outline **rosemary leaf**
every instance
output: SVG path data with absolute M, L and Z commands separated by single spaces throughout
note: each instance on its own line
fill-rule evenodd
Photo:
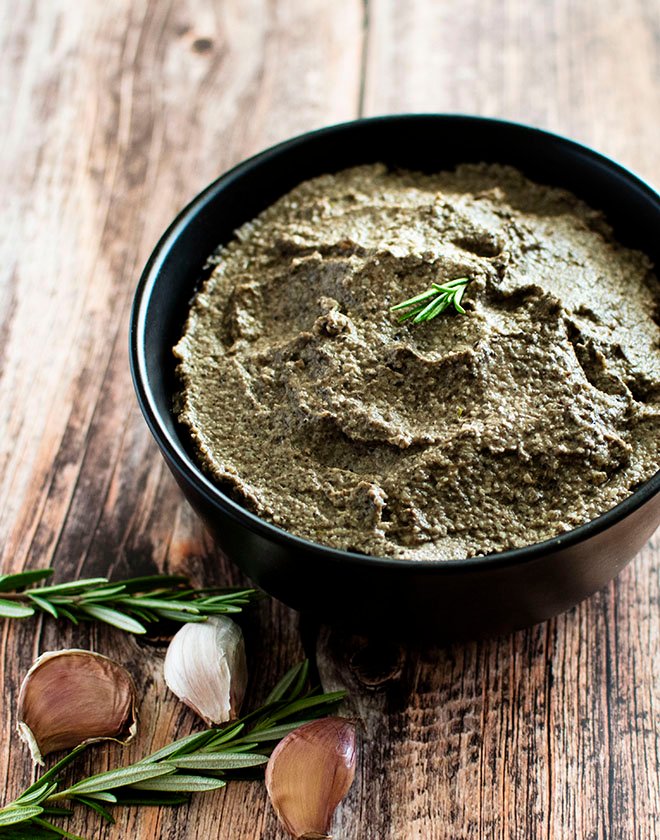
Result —
M 25 790 L 22 796 L 31 793 L 45 782 L 51 782 L 59 778 L 63 770 L 77 758 L 79 754 L 86 749 L 86 745 L 81 745 L 75 748 L 61 759 L 47 771 L 35 782 Z
M 7 826 L 0 829 L 2 840 L 54 840 L 55 835 L 52 833 L 39 828 L 32 823 L 26 823 L 13 826 Z
M 339 702 L 346 694 L 342 691 L 332 693 L 309 696 L 296 701 L 269 715 L 270 722 L 275 722 L 279 720 L 285 719 L 300 711 L 331 704 Z
M 308 660 L 304 661 L 294 666 L 288 671 L 284 675 L 271 691 L 265 700 L 265 704 L 267 705 L 280 700 L 284 698 L 291 687 L 293 686 L 292 694 L 296 697 L 296 686 L 306 683 L 308 668 Z
M 188 803 L 190 799 L 190 795 L 185 793 L 177 793 L 162 791 L 142 791 L 132 788 L 127 788 L 118 798 L 118 804 L 122 806 L 129 806 L 133 805 L 142 806 L 173 806 Z
M 93 793 L 106 791 L 111 789 L 130 785 L 144 780 L 174 773 L 176 768 L 172 765 L 167 763 L 157 764 L 138 764 L 110 771 L 95 775 L 73 785 L 57 796 L 61 798 L 75 796 L 89 792 Z
M 210 791 L 226 786 L 226 781 L 217 778 L 189 775 L 158 778 L 134 784 L 132 788 L 136 790 L 144 790 L 170 792 L 184 792 L 189 793 Z
M 293 723 L 283 724 L 263 729 L 258 729 L 246 735 L 241 739 L 248 744 L 256 742 L 261 742 L 275 740 L 279 741 L 292 731 L 307 723 L 311 723 L 314 718 L 310 718 L 303 720 L 297 720 Z
M 228 752 L 221 752 L 217 753 L 207 753 L 174 757 L 169 760 L 179 769 L 216 771 L 252 767 L 263 765 L 268 762 L 268 756 L 254 753 Z
M 403 302 L 391 307 L 391 311 L 395 311 L 426 301 L 428 298 L 437 296 L 435 288 L 431 288 Z
M 38 581 L 50 577 L 53 573 L 53 569 L 42 569 L 40 570 L 30 570 L 19 573 L 0 576 L 0 592 L 7 592 L 21 589 Z
M 113 804 L 117 802 L 117 796 L 109 792 L 103 791 L 101 792 L 95 792 L 86 794 L 85 798 L 92 799 Z
M 109 823 L 114 824 L 115 820 L 111 813 L 97 801 L 94 798 L 82 796 L 78 796 L 73 800 L 80 803 L 91 809 Z
M 432 312 L 441 311 L 449 305 L 450 299 L 450 295 L 443 291 L 439 296 L 435 296 L 426 306 L 421 309 L 414 319 L 414 324 L 425 320 L 428 315 L 429 319 L 433 317 Z
M 174 611 L 187 612 L 195 614 L 199 614 L 199 610 L 195 604 L 186 602 L 184 603 L 178 601 L 153 598 L 140 596 L 135 596 L 135 603 L 140 607 L 146 607 L 156 610 L 163 608 L 169 611 Z M 129 598 L 119 597 L 116 602 L 124 604 L 130 603 Z
M 175 754 L 182 752 L 191 751 L 198 748 L 202 745 L 209 741 L 212 736 L 212 732 L 206 731 L 198 733 L 194 733 L 169 744 L 148 756 L 142 762 L 143 764 L 156 762 Z
M 84 604 L 80 606 L 81 611 L 86 614 L 101 621 L 131 633 L 138 634 L 142 634 L 146 633 L 146 628 L 138 621 L 120 612 L 111 608 L 99 605 Z
M 11 601 L 0 599 L 0 616 L 10 618 L 25 618 L 34 615 L 35 611 L 33 607 Z
M 251 589 L 246 590 L 239 590 L 235 592 L 225 593 L 220 595 L 216 595 L 203 599 L 206 605 L 224 602 L 228 600 L 237 601 L 243 598 L 247 604 L 255 592 Z
M 431 320 L 446 310 L 451 305 L 451 296 L 444 293 L 442 295 L 435 299 L 427 309 L 417 315 L 414 320 L 414 324 L 424 320 Z
M 33 821 L 11 826 L 2 827 L 0 836 L 5 840 L 52 840 L 61 836 L 58 832 L 51 827 L 45 820 L 39 819 L 43 825 L 39 826 Z
M 132 604 L 130 607 L 130 612 L 132 616 L 138 619 L 142 622 L 146 624 L 151 623 L 158 621 L 158 617 L 151 611 L 145 609 L 141 609 Z
M 37 817 L 32 820 L 33 823 L 49 830 L 60 837 L 67 838 L 67 840 L 86 840 L 83 838 L 78 835 L 73 834 L 45 820 L 43 820 Z
M 42 814 L 44 809 L 37 805 L 19 806 L 14 804 L 0 810 L 0 826 L 11 825 L 27 821 Z
M 84 592 L 80 597 L 81 602 L 86 602 L 91 600 L 106 599 L 125 591 L 125 587 L 122 583 L 118 585 L 105 587 L 97 589 L 93 589 L 88 592 Z
M 42 587 L 38 587 L 31 590 L 32 594 L 43 595 L 53 595 L 66 594 L 70 595 L 75 592 L 80 591 L 84 591 L 94 586 L 102 584 L 105 585 L 109 583 L 108 579 L 100 577 L 85 580 L 73 581 Z
M 457 291 L 454 297 L 453 303 L 456 310 L 461 314 L 465 314 L 465 309 L 461 305 L 461 301 L 467 287 L 467 285 L 464 285 Z
M 65 607 L 58 605 L 57 609 L 60 615 L 63 616 L 69 620 L 75 625 L 79 625 L 79 619 L 69 610 Z
M 241 612 L 242 608 L 239 606 L 231 604 L 214 604 L 208 605 L 204 604 L 204 612 L 208 615 L 213 615 L 232 614 Z
M 226 729 L 222 730 L 220 734 L 212 739 L 206 746 L 201 748 L 203 750 L 209 749 L 213 752 L 221 744 L 234 739 L 244 729 L 245 725 L 244 723 L 240 723 L 234 726 L 230 726 Z
M 57 783 L 51 783 L 48 781 L 43 781 L 43 784 L 40 779 L 40 783 L 32 790 L 25 791 L 15 802 L 15 804 L 23 806 L 34 803 L 38 803 L 45 799 L 55 791 L 57 787 Z
M 155 611 L 160 618 L 182 623 L 204 622 L 207 616 L 206 615 L 162 609 L 159 609 Z
M 30 593 L 26 593 L 29 600 L 36 604 L 40 609 L 50 614 L 56 619 L 60 616 L 55 606 L 45 599 Z
M 231 752 L 242 753 L 246 753 L 255 748 L 256 742 L 237 743 L 236 741 L 232 741 L 231 746 Z M 211 742 L 213 743 L 199 750 L 199 752 L 205 754 L 221 752 L 224 750 L 218 750 L 216 742 Z

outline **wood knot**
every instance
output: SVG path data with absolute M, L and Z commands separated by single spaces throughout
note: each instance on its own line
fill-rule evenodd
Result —
M 349 662 L 350 671 L 358 682 L 367 689 L 376 690 L 382 688 L 386 685 L 399 679 L 402 673 L 404 657 L 402 648 L 394 643 L 374 642 L 365 641 L 351 656 Z
M 204 37 L 202 37 L 194 40 L 191 46 L 193 51 L 199 54 L 207 53 L 213 49 L 214 43 L 212 39 Z

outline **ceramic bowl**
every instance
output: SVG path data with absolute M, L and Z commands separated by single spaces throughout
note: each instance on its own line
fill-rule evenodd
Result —
M 184 429 L 176 421 L 171 405 L 176 386 L 172 348 L 180 336 L 192 296 L 204 274 L 205 260 L 218 244 L 229 240 L 234 230 L 305 179 L 358 164 L 378 162 L 432 172 L 467 162 L 499 162 L 513 165 L 538 182 L 567 188 L 596 208 L 604 211 L 621 243 L 643 250 L 660 265 L 660 196 L 646 183 L 615 162 L 582 145 L 538 129 L 497 120 L 455 115 L 405 115 L 358 120 L 309 133 L 275 146 L 236 166 L 204 190 L 177 216 L 156 247 L 137 285 L 130 327 L 130 358 L 135 387 L 144 418 L 182 491 L 224 552 L 259 586 L 273 596 L 324 621 L 346 623 L 357 629 L 418 630 L 438 637 L 470 637 L 499 633 L 539 622 L 570 607 L 608 583 L 646 543 L 660 522 L 660 471 L 623 502 L 588 523 L 539 544 L 477 558 L 425 562 L 366 556 L 320 545 L 295 536 L 254 515 L 215 486 L 197 465 Z

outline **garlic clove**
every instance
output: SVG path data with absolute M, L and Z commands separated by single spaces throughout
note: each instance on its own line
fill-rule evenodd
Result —
M 244 641 L 241 629 L 235 622 L 224 616 L 213 616 L 202 622 L 185 624 L 174 636 L 167 650 L 164 667 L 165 681 L 172 692 L 210 725 L 226 722 L 237 717 L 247 686 L 247 667 Z
M 356 745 L 355 727 L 350 721 L 337 717 L 327 717 L 306 724 L 288 734 L 273 751 L 266 768 L 265 781 L 270 800 L 280 820 L 289 834 L 297 840 L 322 840 L 327 837 L 335 810 L 350 788 L 355 775 Z
M 43 756 L 53 752 L 100 740 L 116 740 L 126 743 L 134 737 L 137 727 L 135 686 L 131 677 L 125 668 L 109 658 L 90 651 L 74 649 L 43 653 L 34 663 L 23 680 L 18 699 L 18 729 L 20 737 L 28 744 L 34 761 L 43 765 Z

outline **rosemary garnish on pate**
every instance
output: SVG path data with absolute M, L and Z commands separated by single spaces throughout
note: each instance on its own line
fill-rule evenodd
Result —
M 76 624 L 82 621 L 101 621 L 128 632 L 142 634 L 146 632 L 146 624 L 162 620 L 184 623 L 205 621 L 209 616 L 214 615 L 240 612 L 244 606 L 262 596 L 255 589 L 191 588 L 185 576 L 167 575 L 154 575 L 114 581 L 101 577 L 50 585 L 31 586 L 53 575 L 53 569 L 42 569 L 0 576 L 0 617 L 13 618 L 27 618 L 38 612 L 47 613 L 56 619 L 65 618 Z
M 399 318 L 400 322 L 413 318 L 413 324 L 431 320 L 453 305 L 455 311 L 461 314 L 465 314 L 465 309 L 461 306 L 461 301 L 471 278 L 463 277 L 454 279 L 442 284 L 433 283 L 429 289 L 403 302 L 391 307 L 391 312 L 408 308 L 411 309 Z
M 246 771 L 265 765 L 272 750 L 281 739 L 305 723 L 332 713 L 346 694 L 342 691 L 327 693 L 307 689 L 308 663 L 304 661 L 286 673 L 269 694 L 262 707 L 222 727 L 214 727 L 185 737 L 171 743 L 133 764 L 91 776 L 63 786 L 62 773 L 86 747 L 78 746 L 30 786 L 18 797 L 0 810 L 0 840 L 34 840 L 59 837 L 84 840 L 49 821 L 53 818 L 71 816 L 71 809 L 62 807 L 63 802 L 89 808 L 108 821 L 115 822 L 109 809 L 114 806 L 141 805 L 178 805 L 188 801 L 190 794 L 220 788 L 233 778 L 245 778 Z

